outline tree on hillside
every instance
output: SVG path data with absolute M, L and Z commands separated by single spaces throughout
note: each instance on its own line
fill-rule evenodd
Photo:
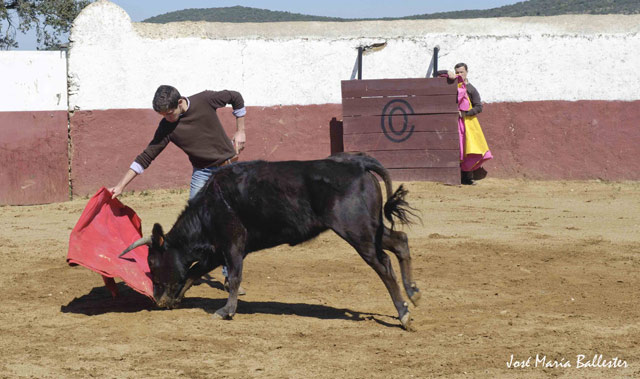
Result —
M 60 44 L 59 35 L 68 33 L 75 18 L 84 7 L 93 0 L 0 0 L 0 50 L 6 50 L 10 48 L 17 48 L 16 34 L 18 31 L 23 33 L 35 29 L 37 41 L 39 50 L 52 48 Z

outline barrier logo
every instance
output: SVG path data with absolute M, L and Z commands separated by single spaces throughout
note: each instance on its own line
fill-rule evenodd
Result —
M 395 99 L 386 104 L 383 109 L 381 119 L 381 127 L 384 134 L 387 138 L 393 142 L 399 143 L 405 141 L 410 138 L 413 133 L 415 126 L 413 125 L 409 125 L 408 115 L 413 115 L 414 111 L 410 104 L 407 101 L 399 99 Z M 402 125 L 399 125 L 400 121 L 402 121 Z M 394 119 L 395 121 L 397 125 L 394 125 Z

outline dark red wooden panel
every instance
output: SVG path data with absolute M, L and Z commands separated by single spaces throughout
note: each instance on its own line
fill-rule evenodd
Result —
M 367 151 L 366 153 L 379 160 L 387 169 L 394 168 L 415 168 L 438 167 L 459 167 L 459 149 L 455 150 L 435 150 L 431 151 L 423 150 L 407 150 L 385 151 Z
M 458 87 L 454 84 L 449 84 L 445 78 L 415 78 L 413 79 L 391 79 L 369 80 L 350 80 L 341 82 L 343 98 L 366 97 L 376 96 L 437 95 L 455 95 Z
M 435 168 L 400 169 L 389 169 L 392 179 L 395 183 L 406 181 L 434 181 L 452 185 L 460 185 L 460 171 L 459 167 L 451 167 L 441 168 L 437 167 Z M 411 205 L 411 194 L 410 193 L 407 199 Z
M 458 118 L 457 113 L 450 113 L 419 115 L 407 115 L 407 124 L 414 127 L 414 132 L 425 132 L 429 131 L 446 132 L 457 132 L 458 128 L 457 121 Z M 377 133 L 382 132 L 382 122 L 385 122 L 386 129 L 389 121 L 387 116 L 359 116 L 355 117 L 343 117 L 343 134 Z M 392 122 L 396 130 L 401 130 L 404 123 L 404 116 L 393 116 Z
M 445 132 L 414 132 L 405 140 L 401 142 L 395 142 L 387 137 L 384 133 L 355 134 L 343 135 L 344 150 L 349 151 L 362 151 L 387 150 L 454 150 L 459 148 L 459 135 L 457 131 L 455 133 Z
M 347 81 L 342 81 L 343 129 L 343 146 L 346 151 L 363 151 L 376 158 L 388 169 L 396 180 L 430 180 L 453 184 L 460 184 L 459 159 L 459 140 L 457 128 L 457 106 L 456 99 L 457 87 L 443 78 L 433 79 L 394 79 Z
M 346 98 L 342 100 L 343 112 L 343 117 L 353 116 L 384 115 L 420 114 L 443 113 L 458 113 L 456 100 L 456 96 L 452 94 L 450 95 L 428 96 L 400 97 L 388 98 L 379 97 L 373 98 Z

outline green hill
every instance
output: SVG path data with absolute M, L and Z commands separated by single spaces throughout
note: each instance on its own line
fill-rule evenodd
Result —
M 187 9 L 179 11 L 171 12 L 146 19 L 142 22 L 159 23 L 163 23 L 183 21 L 233 22 L 235 23 L 252 22 L 276 22 L 299 21 L 349 21 L 345 19 L 329 17 L 306 15 L 302 14 L 238 6 L 232 7 L 213 8 L 199 9 Z
M 640 14 L 640 0 L 529 0 L 506 6 L 484 10 L 470 10 L 417 15 L 395 18 L 378 18 L 382 20 L 415 19 L 451 19 L 505 17 L 541 16 L 549 16 L 567 14 Z M 297 21 L 350 21 L 371 20 L 373 19 L 351 19 L 306 15 L 302 14 L 238 6 L 230 7 L 198 9 L 187 9 L 168 13 L 148 18 L 143 22 L 161 23 L 184 21 L 233 22 L 239 23 L 246 22 L 274 22 Z
M 506 6 L 484 10 L 470 10 L 419 15 L 404 17 L 401 19 L 436 19 L 451 18 L 455 19 L 468 18 L 516 17 L 533 16 L 549 16 L 571 14 L 636 14 L 640 13 L 640 1 L 636 0 L 529 0 Z

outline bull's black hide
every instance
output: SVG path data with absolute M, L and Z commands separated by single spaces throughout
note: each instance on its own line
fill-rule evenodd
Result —
M 243 259 L 248 253 L 282 244 L 294 245 L 308 240 L 329 229 L 347 241 L 379 275 L 389 291 L 403 326 L 408 329 L 410 321 L 408 306 L 404 300 L 396 280 L 389 257 L 383 250 L 392 251 L 399 260 L 405 292 L 415 305 L 421 294 L 412 279 L 410 254 L 406 234 L 393 228 L 395 219 L 407 224 L 410 210 L 405 200 L 406 190 L 401 186 L 393 193 L 389 173 L 378 161 L 366 155 L 339 154 L 322 160 L 273 162 L 257 161 L 239 163 L 224 167 L 214 174 L 198 195 L 191 200 L 170 231 L 165 235 L 159 223 L 154 225 L 150 243 L 148 261 L 154 286 L 154 296 L 159 306 L 174 307 L 196 279 L 220 265 L 226 264 L 229 272 L 229 297 L 225 306 L 217 311 L 216 315 L 222 318 L 230 318 L 236 313 L 238 290 L 242 276 Z M 380 186 L 373 173 L 378 174 L 385 183 L 387 200 L 384 204 Z M 390 222 L 390 227 L 383 225 L 383 215 Z

